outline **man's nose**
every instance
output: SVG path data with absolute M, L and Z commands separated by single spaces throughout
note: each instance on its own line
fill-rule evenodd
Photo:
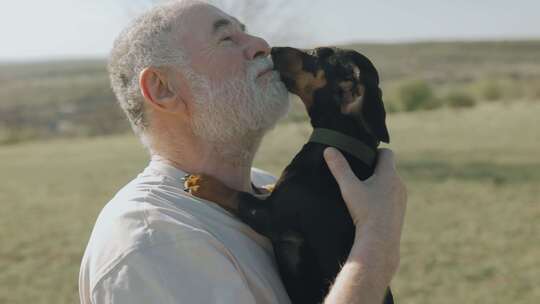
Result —
M 263 39 L 259 37 L 253 36 L 249 36 L 249 41 L 246 47 L 245 52 L 245 56 L 246 56 L 248 60 L 252 60 L 258 57 L 267 57 L 270 53 L 270 49 L 271 51 L 269 44 Z

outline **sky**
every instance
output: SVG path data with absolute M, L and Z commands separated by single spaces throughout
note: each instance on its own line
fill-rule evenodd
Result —
M 300 47 L 338 44 L 348 42 L 401 42 L 435 40 L 494 40 L 540 39 L 540 1 L 536 0 L 382 0 L 373 1 L 352 0 L 288 0 L 277 13 L 259 18 L 251 13 L 247 24 L 253 34 L 261 35 L 273 45 L 288 45 Z M 20 61 L 68 58 L 103 57 L 107 56 L 115 37 L 131 19 L 147 7 L 150 0 L 0 0 L 2 4 L 0 11 L 0 61 Z M 293 13 L 295 20 L 279 21 Z M 268 27 L 270 19 L 280 26 Z

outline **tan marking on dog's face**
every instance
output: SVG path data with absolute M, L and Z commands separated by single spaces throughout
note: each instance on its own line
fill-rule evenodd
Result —
M 314 61 L 316 58 L 308 52 L 301 51 L 297 49 L 289 48 L 282 51 L 274 59 L 275 65 L 283 78 L 287 78 L 289 80 L 288 85 L 288 89 L 290 92 L 299 96 L 308 110 L 313 103 L 314 92 L 319 89 L 327 85 L 324 69 L 320 68 L 314 71 L 316 72 L 306 70 L 303 65 L 304 59 L 311 57 Z
M 294 80 L 294 87 L 289 88 L 290 92 L 299 96 L 307 108 L 309 109 L 313 103 L 313 95 L 316 90 L 325 86 L 327 83 L 324 71 L 321 69 L 317 71 L 315 76 L 309 72 L 303 71 L 301 64 L 292 66 L 286 71 L 280 71 L 282 75 L 290 79 Z
M 363 105 L 363 100 L 365 93 L 365 86 L 359 84 L 355 90 L 353 81 L 343 81 L 338 84 L 343 91 L 343 98 L 341 106 L 341 111 L 343 114 L 347 114 L 360 113 Z
M 365 86 L 360 84 L 360 80 L 361 72 L 359 68 L 354 64 L 353 71 L 353 76 L 354 80 L 341 81 L 338 85 L 342 89 L 343 93 L 343 97 L 341 105 L 341 112 L 344 114 L 348 114 L 361 113 L 365 91 Z M 357 85 L 355 89 L 355 82 Z
M 308 110 L 313 104 L 314 100 L 314 94 L 316 90 L 324 87 L 327 83 L 325 73 L 322 69 L 317 71 L 315 76 L 311 73 L 303 71 L 300 73 L 296 79 L 296 86 L 297 90 L 296 94 L 301 98 L 305 105 Z

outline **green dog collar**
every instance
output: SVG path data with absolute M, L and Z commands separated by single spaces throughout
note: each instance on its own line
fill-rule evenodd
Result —
M 362 142 L 350 136 L 329 129 L 319 128 L 315 128 L 309 140 L 311 142 L 323 144 L 331 146 L 337 148 L 355 156 L 369 166 L 371 166 L 375 160 L 376 154 L 372 149 Z

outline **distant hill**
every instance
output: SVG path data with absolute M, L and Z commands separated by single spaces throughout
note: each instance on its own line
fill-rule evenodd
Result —
M 487 42 L 429 42 L 402 44 L 354 44 L 346 46 L 360 51 L 372 59 L 381 72 L 383 81 L 392 81 L 407 78 L 425 78 L 437 82 L 468 81 L 478 78 L 493 77 L 540 77 L 540 40 L 536 41 L 509 41 Z
M 64 61 L 46 62 L 22 64 L 0 64 L 0 142 L 10 143 L 37 138 L 48 138 L 62 136 L 81 136 L 98 135 L 125 132 L 129 126 L 120 110 L 116 105 L 114 96 L 110 87 L 105 60 L 83 60 L 77 61 Z
M 492 95 L 499 99 L 509 100 L 526 99 L 540 100 L 540 40 L 534 41 L 467 42 L 432 42 L 397 44 L 356 44 L 345 46 L 356 49 L 371 58 L 380 72 L 386 104 L 391 111 L 402 110 L 401 88 L 408 83 L 420 81 L 431 87 L 438 99 L 454 91 L 464 92 L 480 102 Z M 87 136 L 125 132 L 130 127 L 115 103 L 106 71 L 106 61 L 100 60 L 60 61 L 32 63 L 0 64 L 0 143 L 12 143 L 28 139 L 64 136 Z M 302 106 L 295 105 L 289 119 L 304 119 Z

